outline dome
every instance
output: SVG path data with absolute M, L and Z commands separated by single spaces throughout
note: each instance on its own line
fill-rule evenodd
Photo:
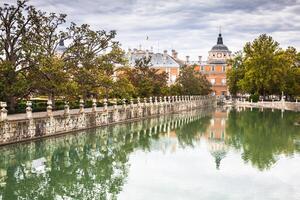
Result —
M 221 34 L 220 32 L 217 40 L 217 44 L 212 47 L 211 51 L 229 51 L 228 47 L 227 46 L 223 44 L 223 39 Z
M 214 46 L 213 46 L 211 50 L 212 51 L 229 51 L 228 47 L 226 45 L 222 44 L 218 44 Z

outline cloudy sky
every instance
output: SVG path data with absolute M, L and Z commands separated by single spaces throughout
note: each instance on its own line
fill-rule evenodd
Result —
M 195 61 L 200 54 L 206 59 L 208 50 L 216 43 L 219 26 L 221 26 L 224 42 L 229 48 L 233 52 L 241 49 L 246 42 L 252 40 L 259 35 L 263 33 L 269 34 L 285 48 L 288 46 L 293 46 L 300 50 L 300 0 L 30 0 L 30 3 L 48 12 L 67 13 L 68 17 L 68 22 L 74 21 L 76 24 L 87 23 L 96 29 L 117 30 L 118 35 L 117 37 L 124 49 L 133 48 L 137 48 L 141 44 L 143 48 L 149 48 L 153 45 L 154 51 L 159 51 L 175 49 L 179 52 L 179 57 L 184 58 L 189 54 Z M 13 3 L 17 0 L 0 0 L 0 2 L 6 2 Z M 146 36 L 150 38 L 146 42 Z

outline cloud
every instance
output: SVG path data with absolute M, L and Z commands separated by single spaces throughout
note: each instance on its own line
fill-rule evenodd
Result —
M 91 24 L 94 29 L 117 30 L 118 35 L 117 38 L 122 43 L 124 48 L 132 47 L 136 47 L 140 44 L 146 48 L 154 47 L 154 51 L 175 48 L 183 59 L 186 55 L 190 55 L 192 59 L 197 59 L 198 55 L 207 56 L 207 53 L 216 42 L 219 26 L 222 26 L 222 31 L 224 38 L 224 43 L 234 52 L 241 49 L 246 42 L 252 40 L 262 33 L 266 33 L 274 37 L 283 47 L 294 46 L 299 50 L 300 44 L 300 36 L 299 32 L 300 28 L 300 0 L 225 0 L 154 0 L 71 0 L 31 0 L 30 3 L 41 9 L 49 12 L 66 13 L 68 16 L 68 22 L 73 21 L 78 24 L 85 23 Z M 9 3 L 15 2 L 15 0 L 3 0 Z M 146 41 L 146 36 L 149 36 L 150 40 Z

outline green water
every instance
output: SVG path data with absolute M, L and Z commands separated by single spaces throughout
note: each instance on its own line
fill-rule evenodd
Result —
M 257 109 L 238 111 L 234 109 L 228 110 L 220 108 L 216 110 L 202 110 L 167 116 L 114 126 L 100 128 L 33 142 L 0 147 L 0 199 L 29 199 L 99 199 L 150 200 L 210 199 L 300 199 L 300 127 L 293 124 L 300 119 L 300 114 L 295 112 L 286 112 L 266 110 L 261 112 Z

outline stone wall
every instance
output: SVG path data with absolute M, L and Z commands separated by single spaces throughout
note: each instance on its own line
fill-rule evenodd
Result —
M 162 99 L 154 98 L 150 98 L 148 102 L 147 99 L 142 103 L 138 101 L 136 105 L 131 101 L 129 105 L 126 105 L 125 100 L 123 105 L 119 106 L 115 105 L 111 107 L 105 107 L 101 109 L 94 106 L 91 111 L 85 111 L 83 105 L 77 113 L 73 113 L 66 109 L 64 113 L 59 115 L 53 115 L 50 105 L 47 111 L 47 115 L 43 117 L 33 117 L 29 106 L 27 110 L 26 118 L 15 120 L 8 120 L 5 111 L 1 110 L 0 131 L 0 145 L 3 144 L 12 143 L 22 141 L 69 132 L 107 125 L 111 124 L 144 118 L 171 113 L 177 113 L 183 111 L 192 110 L 197 108 L 214 106 L 216 101 L 214 97 L 206 96 L 187 96 L 183 97 L 171 97 Z

